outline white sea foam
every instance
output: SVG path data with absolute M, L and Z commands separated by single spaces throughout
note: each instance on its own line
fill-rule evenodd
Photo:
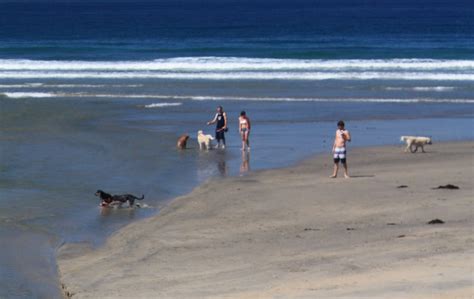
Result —
M 0 84 L 0 88 L 35 88 L 39 87 L 50 88 L 102 88 L 106 87 L 123 88 L 128 88 L 132 87 L 134 88 L 143 86 L 143 84 L 55 84 L 35 83 L 25 83 L 21 84 Z
M 148 78 L 186 80 L 200 79 L 213 80 L 359 80 L 379 79 L 384 80 L 425 80 L 474 81 L 474 60 L 399 59 L 351 59 L 344 60 L 298 59 L 274 59 L 219 57 L 192 57 L 188 58 L 173 58 L 144 61 L 48 61 L 34 60 L 0 59 L 0 78 L 9 79 L 33 79 L 37 78 L 52 79 L 85 79 L 90 78 L 121 79 Z
M 245 101 L 265 101 L 288 102 L 343 102 L 366 103 L 445 103 L 468 104 L 474 104 L 474 99 L 443 99 L 421 98 L 412 98 L 408 99 L 394 98 L 290 98 L 268 97 L 250 98 L 252 97 L 224 97 L 202 96 L 193 96 L 187 98 L 191 100 L 202 101 L 220 101 L 224 100 Z
M 147 99 L 187 100 L 196 101 L 231 101 L 284 102 L 343 102 L 366 103 L 441 103 L 464 104 L 474 104 L 474 99 L 451 99 L 447 98 L 443 99 L 431 98 L 309 98 L 287 97 L 250 97 L 228 96 L 187 95 L 174 95 L 152 94 L 99 94 L 77 93 L 64 93 L 58 94 L 50 93 L 3 93 L 8 96 L 14 94 L 10 97 L 20 97 L 19 94 L 21 94 L 25 97 L 35 94 L 39 97 L 43 94 L 47 97 L 67 97 L 100 98 L 124 98 Z M 183 104 L 180 102 L 164 102 L 162 103 L 155 103 L 143 106 L 146 108 L 155 108 L 171 106 L 178 106 Z
M 451 91 L 456 89 L 456 87 L 452 86 L 418 86 L 414 87 L 387 87 L 383 89 L 388 90 L 393 90 L 400 91 L 398 90 L 418 91 L 431 91 L 442 92 Z
M 25 83 L 21 84 L 0 84 L 0 88 L 35 88 L 43 86 L 43 83 Z
M 54 61 L 7 59 L 0 59 L 0 70 L 21 70 L 50 71 L 54 70 L 73 71 L 144 71 L 207 71 L 270 70 L 310 70 L 362 69 L 366 70 L 377 69 L 431 70 L 450 69 L 474 69 L 474 60 L 450 60 L 428 59 L 339 59 L 333 60 L 311 59 L 278 59 L 256 58 L 218 57 L 185 57 L 181 58 L 170 58 L 145 61 Z
M 441 92 L 454 90 L 457 87 L 443 86 L 433 86 L 431 87 L 414 87 L 413 90 L 418 91 L 434 91 Z
M 157 108 L 168 107 L 179 106 L 183 104 L 181 103 L 169 103 L 163 102 L 165 103 L 154 103 L 143 106 L 146 108 Z
M 3 92 L 5 93 L 0 93 L 10 98 L 46 98 L 59 96 L 57 95 L 59 94 L 41 92 Z
M 470 74 L 450 73 L 406 72 L 242 72 L 220 73 L 210 73 L 206 72 L 198 73 L 171 73 L 149 72 L 35 72 L 27 71 L 25 72 L 0 72 L 0 78 L 9 79 L 53 79 L 57 78 L 66 79 L 147 79 L 151 78 L 158 79 L 195 80 L 306 80 L 310 81 L 327 80 L 422 80 L 445 81 L 474 81 L 474 73 Z
M 144 85 L 142 84 L 45 84 L 42 86 L 50 88 L 111 88 L 109 87 L 118 88 L 141 87 Z

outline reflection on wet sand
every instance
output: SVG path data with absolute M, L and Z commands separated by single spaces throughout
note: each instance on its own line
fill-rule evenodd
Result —
M 210 177 L 217 176 L 221 177 L 225 177 L 229 175 L 243 175 L 248 172 L 251 171 L 250 166 L 250 153 L 247 151 L 241 152 L 241 158 L 240 162 L 234 158 L 236 153 L 229 150 L 214 150 L 206 152 L 199 152 L 198 159 L 198 163 L 197 174 L 198 178 L 204 180 Z
M 225 159 L 218 159 L 217 162 L 217 167 L 220 175 L 222 176 L 226 176 L 227 174 L 227 164 Z
M 209 151 L 200 151 L 198 157 L 198 162 L 197 175 L 200 180 L 204 181 L 210 177 L 217 176 L 227 176 L 229 173 L 229 168 L 228 161 L 229 157 L 228 153 L 224 150 L 213 150 Z
M 242 175 L 249 171 L 250 169 L 250 153 L 247 151 L 242 151 L 242 160 L 239 174 Z
M 100 207 L 100 215 L 102 216 L 100 220 L 105 224 L 107 223 L 107 218 L 113 215 L 119 214 L 125 216 L 131 220 L 135 218 L 135 207 Z

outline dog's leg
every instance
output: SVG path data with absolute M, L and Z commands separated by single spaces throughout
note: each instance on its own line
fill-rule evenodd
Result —
M 422 150 L 422 153 L 426 153 L 424 149 L 424 146 L 422 145 L 420 145 Z
M 410 150 L 411 144 L 410 142 L 407 142 L 407 145 L 405 149 L 405 152 L 408 152 Z

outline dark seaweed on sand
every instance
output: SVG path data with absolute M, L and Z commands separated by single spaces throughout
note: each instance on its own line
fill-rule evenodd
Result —
M 444 224 L 445 222 L 440 219 L 434 219 L 430 221 L 426 224 Z
M 441 185 L 435 188 L 431 188 L 434 189 L 443 189 L 454 190 L 461 189 L 458 186 L 450 184 L 446 184 L 448 185 Z

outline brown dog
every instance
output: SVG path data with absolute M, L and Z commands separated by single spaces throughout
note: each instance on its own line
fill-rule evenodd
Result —
M 177 148 L 180 149 L 186 149 L 187 143 L 188 138 L 189 140 L 189 136 L 186 134 L 182 134 L 184 135 L 180 136 L 177 142 Z

